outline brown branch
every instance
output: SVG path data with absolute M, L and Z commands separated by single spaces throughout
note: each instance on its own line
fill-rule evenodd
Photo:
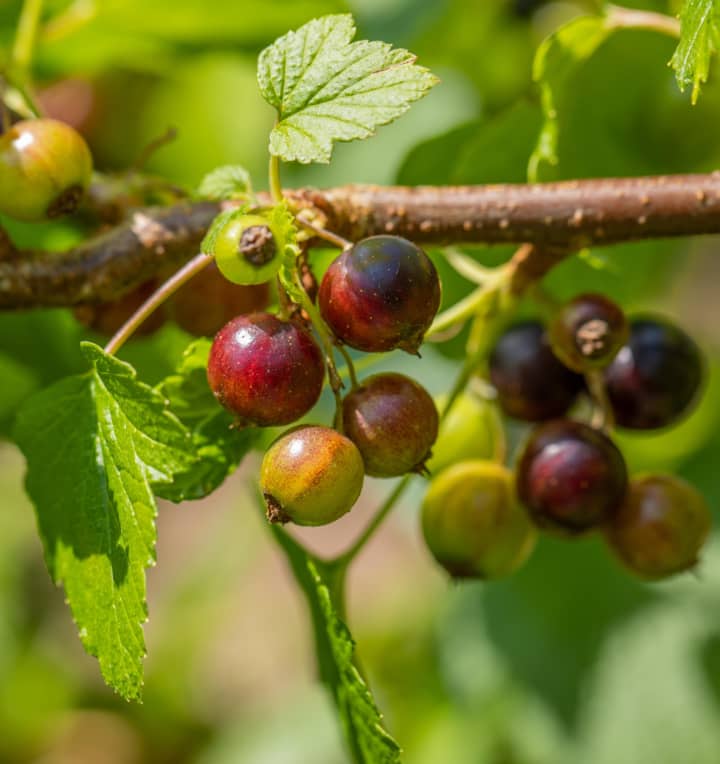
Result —
M 317 222 L 350 241 L 378 233 L 400 234 L 423 244 L 463 243 L 531 243 L 556 262 L 563 254 L 583 247 L 643 239 L 720 233 L 720 173 L 709 174 L 573 181 L 549 184 L 452 187 L 402 187 L 348 186 L 322 191 L 307 189 L 288 191 L 286 195 L 300 206 L 314 208 Z M 65 253 L 25 253 L 0 259 L 0 308 L 71 305 L 112 299 L 171 265 L 180 265 L 197 253 L 202 236 L 220 206 L 204 202 L 135 212 L 130 221 Z M 530 274 L 538 270 L 535 256 L 531 256 L 518 273 Z M 538 269 L 544 271 L 548 262 L 546 257 Z

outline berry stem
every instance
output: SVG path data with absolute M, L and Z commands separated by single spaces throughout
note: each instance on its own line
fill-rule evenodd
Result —
M 39 23 L 43 5 L 43 0 L 24 0 L 11 54 L 11 64 L 10 69 L 23 85 L 27 84 L 32 61 Z
M 644 29 L 657 32 L 675 38 L 679 38 L 681 29 L 679 20 L 668 15 L 654 12 L 631 9 L 613 5 L 607 5 L 605 26 L 610 29 Z
M 351 241 L 320 226 L 318 226 L 306 220 L 299 216 L 296 216 L 296 222 L 308 230 L 314 232 L 319 238 L 323 239 L 343 250 L 348 249 L 354 244 Z
M 443 249 L 443 254 L 449 264 L 457 273 L 473 283 L 482 286 L 494 276 L 495 269 L 482 266 L 472 258 L 468 256 L 458 249 L 450 246 Z
M 594 404 L 595 404 L 595 410 L 591 420 L 591 424 L 594 428 L 603 430 L 607 432 L 614 427 L 614 415 L 605 384 L 603 373 L 601 369 L 596 369 L 590 371 L 585 374 L 586 383 Z
M 444 335 L 448 330 L 456 325 L 464 322 L 481 311 L 488 302 L 494 298 L 506 274 L 504 268 L 500 268 L 487 279 L 483 285 L 479 286 L 468 295 L 443 312 L 437 315 L 425 336 L 425 340 L 432 341 L 433 337 Z
M 353 360 L 350 354 L 344 345 L 340 343 L 336 346 L 346 362 L 346 368 L 351 384 L 352 389 L 356 389 L 358 386 L 358 380 Z M 338 372 L 339 376 L 340 372 Z
M 280 175 L 280 162 L 278 157 L 271 154 L 269 161 L 269 179 L 270 191 L 273 202 L 277 204 L 283 201 L 282 185 Z
M 332 562 L 332 564 L 342 567 L 346 567 L 357 556 L 377 530 L 389 513 L 400 499 L 409 484 L 412 475 L 408 474 L 398 481 L 393 489 L 360 536 L 351 547 Z
M 114 355 L 119 350 L 138 328 L 150 315 L 182 286 L 211 262 L 213 257 L 206 254 L 198 254 L 166 281 L 143 303 L 110 340 L 104 349 L 107 354 Z

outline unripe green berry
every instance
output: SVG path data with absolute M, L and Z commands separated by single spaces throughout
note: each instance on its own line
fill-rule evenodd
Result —
M 229 281 L 243 285 L 257 284 L 269 281 L 278 272 L 281 262 L 281 254 L 279 250 L 277 238 L 267 219 L 259 215 L 248 214 L 232 217 L 227 221 L 214 240 L 213 251 L 218 268 Z
M 293 429 L 280 436 L 270 447 L 264 457 L 261 468 L 260 485 L 266 504 L 268 520 L 273 523 L 293 522 L 299 525 L 316 526 L 333 522 L 350 510 L 358 498 L 362 489 L 364 474 L 363 460 L 357 448 L 348 438 L 329 427 L 310 425 Z
M 498 441 L 502 436 L 502 426 L 496 404 L 469 393 L 461 393 L 441 423 L 438 436 L 433 446 L 431 458 L 426 462 L 427 470 L 434 476 L 453 464 L 470 459 L 491 459 L 496 452 Z M 447 399 L 445 394 L 435 400 L 439 412 L 443 412 Z
M 92 173 L 92 158 L 89 148 L 80 134 L 67 124 L 51 119 L 35 119 L 16 123 L 0 136 L 0 212 L 18 220 L 29 222 L 40 222 L 58 217 L 76 209 L 90 182 Z
M 509 575 L 520 567 L 528 558 L 535 545 L 537 533 L 526 512 L 516 500 L 513 477 L 509 470 L 497 463 L 479 460 L 469 460 L 450 467 L 432 481 L 422 506 L 422 527 L 424 538 L 434 557 L 455 578 L 471 577 L 493 579 Z

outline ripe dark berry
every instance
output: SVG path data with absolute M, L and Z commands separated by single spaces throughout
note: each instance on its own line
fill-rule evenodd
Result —
M 394 236 L 375 236 L 360 241 L 337 257 L 329 267 L 321 283 L 319 294 L 320 312 L 338 339 L 351 347 L 368 352 L 388 351 L 397 348 L 416 353 L 439 307 L 441 294 L 439 279 L 434 265 L 421 249 L 408 240 Z
M 92 156 L 84 140 L 71 126 L 52 119 L 37 119 L 18 122 L 11 126 L 0 138 L 0 212 L 21 221 L 36 222 L 53 219 L 76 209 L 90 182 L 92 173 Z
M 213 254 L 219 269 L 228 280 L 236 284 L 247 285 L 267 282 L 278 272 L 281 262 L 281 253 L 277 238 L 267 219 L 258 215 L 244 214 L 230 217 L 219 232 L 213 243 Z
M 697 564 L 700 551 L 709 534 L 711 523 L 710 511 L 703 497 L 695 488 L 684 481 L 670 475 L 647 475 L 632 479 L 625 499 L 606 531 L 606 537 L 610 546 L 628 568 L 642 578 L 661 579 L 692 568 Z
M 607 366 L 626 342 L 629 335 L 629 326 L 623 311 L 617 304 L 600 294 L 581 294 L 561 307 L 553 319 L 548 328 L 552 350 L 564 365 L 573 370 L 582 373 Z
M 413 471 L 422 471 L 438 432 L 438 413 L 433 400 L 423 387 L 408 377 L 395 373 L 385 373 L 369 377 L 360 386 L 349 393 L 343 401 L 343 431 L 355 443 L 363 457 L 366 474 L 376 477 L 394 477 Z
M 320 426 L 301 426 L 284 434 L 273 443 L 265 454 L 261 467 L 260 486 L 265 499 L 269 521 L 275 523 L 293 522 L 300 525 L 316 526 L 333 522 L 351 509 L 359 496 L 363 485 L 363 463 L 359 451 L 349 439 L 332 429 Z
M 308 331 L 298 324 L 282 320 L 269 313 L 256 313 L 235 318 L 219 331 L 212 345 L 208 365 L 208 380 L 213 393 L 221 404 L 236 415 L 242 423 L 266 426 L 287 424 L 295 421 L 309 411 L 317 401 L 322 389 L 324 374 L 323 358 L 319 347 Z
M 529 321 L 511 327 L 498 340 L 490 356 L 489 363 L 490 380 L 496 389 L 500 405 L 505 413 L 512 417 L 528 421 L 540 421 L 561 416 L 570 408 L 584 384 L 582 377 L 563 366 L 553 353 L 542 325 L 535 321 Z
M 622 427 L 641 430 L 661 428 L 673 424 L 686 413 L 697 396 L 703 377 L 703 362 L 699 349 L 692 339 L 676 326 L 658 319 L 643 318 L 632 321 L 629 340 L 605 372 L 607 391 L 617 424 Z
M 270 289 L 267 283 L 246 286 L 233 284 L 221 275 L 215 263 L 211 263 L 178 291 L 166 304 L 168 315 L 184 330 L 196 336 L 213 336 L 233 317 L 265 309 L 270 304 Z
M 622 501 L 627 483 L 627 472 L 624 460 L 619 450 L 607 436 L 585 424 L 569 420 L 555 420 L 538 426 L 531 434 L 518 462 L 517 471 L 518 495 L 539 527 L 571 533 L 578 533 L 599 526 L 610 519 Z
M 518 569 L 528 558 L 534 547 L 537 534 L 526 512 L 516 500 L 512 475 L 505 467 L 493 462 L 473 460 L 459 463 L 449 468 L 431 482 L 422 507 L 422 527 L 425 540 L 435 559 L 455 578 L 472 577 L 492 579 L 508 575 Z

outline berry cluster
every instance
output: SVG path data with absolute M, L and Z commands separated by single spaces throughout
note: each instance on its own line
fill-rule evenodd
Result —
M 335 428 L 316 425 L 299 425 L 277 438 L 263 458 L 260 481 L 270 521 L 314 525 L 332 522 L 350 510 L 360 493 L 365 475 L 391 478 L 411 472 L 423 472 L 439 427 L 439 416 L 432 397 L 419 383 L 401 374 L 385 372 L 354 383 L 341 402 Z M 408 240 L 393 236 L 375 236 L 360 241 L 337 256 L 326 272 L 318 290 L 318 313 L 336 343 L 367 352 L 384 352 L 399 348 L 415 354 L 440 305 L 440 285 L 436 269 L 425 253 Z M 318 400 L 325 380 L 325 358 L 302 312 L 294 311 L 286 316 L 257 311 L 234 318 L 217 333 L 210 352 L 207 378 L 217 400 L 237 417 L 239 424 L 265 427 L 292 424 L 307 414 Z M 217 261 L 224 274 L 242 283 L 255 283 L 256 277 L 245 272 L 251 268 L 269 269 L 271 258 L 254 264 L 243 250 L 247 221 L 240 220 L 222 232 L 222 262 Z M 252 223 L 258 230 L 261 220 Z
M 686 414 L 697 396 L 703 376 L 703 362 L 696 344 L 682 330 L 658 318 L 640 318 L 628 323 L 619 307 L 599 294 L 580 295 L 556 311 L 546 330 L 538 321 L 511 326 L 498 340 L 489 359 L 489 376 L 495 388 L 500 407 L 507 416 L 534 423 L 516 463 L 514 482 L 480 459 L 460 463 L 433 480 L 422 511 L 425 538 L 435 557 L 453 576 L 469 574 L 489 578 L 512 571 L 526 559 L 532 545 L 533 527 L 565 536 L 574 536 L 597 530 L 602 532 L 609 546 L 630 571 L 644 579 L 660 579 L 694 567 L 710 529 L 710 512 L 702 496 L 691 486 L 672 475 L 648 474 L 629 479 L 624 457 L 608 433 L 612 421 L 622 428 L 648 430 L 670 426 Z M 601 411 L 604 427 L 569 418 L 568 412 L 585 393 Z M 517 515 L 527 510 L 524 527 Z

